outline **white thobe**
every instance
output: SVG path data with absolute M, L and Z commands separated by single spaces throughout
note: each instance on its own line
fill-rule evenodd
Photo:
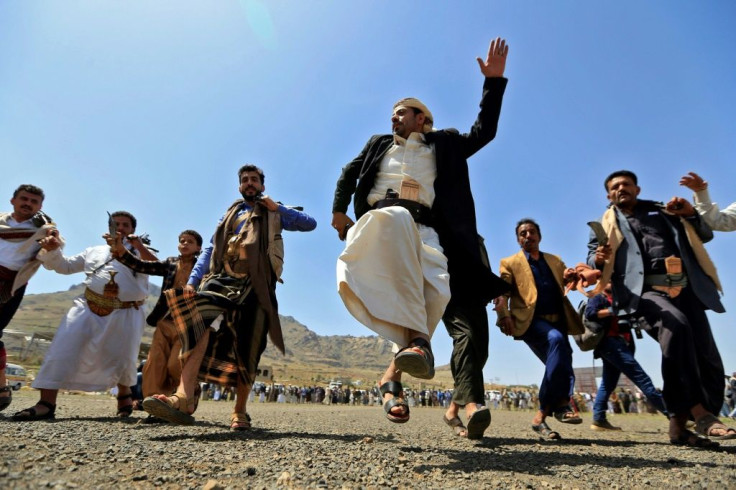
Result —
M 351 315 L 379 335 L 403 347 L 412 339 L 407 337 L 407 328 L 431 337 L 450 299 L 449 279 L 447 261 L 434 228 L 415 223 L 409 212 L 401 207 L 396 206 L 368 211 L 348 231 L 345 249 L 337 261 L 337 278 L 338 292 Z M 434 180 L 436 176 L 436 163 L 433 148 L 425 143 L 422 135 L 413 132 L 407 140 L 395 136 L 395 143 L 381 161 L 373 188 L 368 197 L 368 203 L 373 204 L 384 197 L 387 189 L 399 190 L 402 179 L 411 179 L 419 183 L 418 202 L 430 208 L 434 199 Z
M 83 295 L 75 299 L 72 307 L 61 321 L 38 374 L 32 386 L 39 389 L 65 389 L 87 391 L 105 391 L 116 385 L 133 386 L 137 381 L 137 360 L 144 327 L 145 315 L 144 307 L 113 310 L 109 315 L 101 317 L 91 311 Z M 138 274 L 111 258 L 109 245 L 88 248 L 73 257 L 64 257 L 59 250 L 47 253 L 41 252 L 38 257 L 46 268 L 64 274 L 86 272 L 85 286 L 98 294 L 103 294 L 105 284 L 110 280 L 110 271 L 117 271 L 115 281 L 119 286 L 118 298 L 122 301 L 142 301 L 148 296 L 148 275 Z

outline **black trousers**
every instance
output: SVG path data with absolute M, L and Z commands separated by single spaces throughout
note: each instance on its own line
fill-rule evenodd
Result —
M 22 301 L 27 285 L 24 285 L 16 291 L 16 293 L 11 297 L 9 301 L 0 305 L 0 349 L 4 348 L 4 343 L 2 341 L 2 335 L 5 327 L 9 324 Z
M 692 407 L 700 403 L 710 412 L 717 415 L 723 403 L 724 369 L 703 305 L 692 292 L 690 287 L 685 287 L 677 298 L 671 298 L 666 294 L 651 290 L 645 291 L 642 295 L 637 314 L 643 317 L 652 329 L 647 332 L 659 342 L 662 354 L 663 395 L 667 409 L 670 414 L 680 414 L 689 412 Z
M 454 389 L 452 401 L 461 406 L 471 403 L 484 404 L 485 393 L 483 375 L 482 371 L 488 357 L 488 347 L 489 337 L 487 312 L 485 305 L 474 305 L 462 304 L 451 299 L 442 318 L 444 324 L 453 342 L 453 350 L 450 363 L 452 375 L 454 380 Z

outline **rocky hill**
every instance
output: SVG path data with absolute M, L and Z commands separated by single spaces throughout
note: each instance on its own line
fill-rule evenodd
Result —
M 286 348 L 285 356 L 269 344 L 261 361 L 261 367 L 269 366 L 273 369 L 274 380 L 287 384 L 310 384 L 338 378 L 347 381 L 359 380 L 372 385 L 384 371 L 391 356 L 392 343 L 376 336 L 359 337 L 348 335 L 320 336 L 291 316 L 281 316 L 282 326 Z M 83 293 L 83 286 L 79 284 L 61 292 L 27 295 L 13 320 L 7 328 L 11 331 L 19 331 L 26 335 L 37 333 L 52 336 L 62 317 L 70 307 L 73 299 Z M 449 368 L 439 368 L 435 382 L 425 383 L 431 386 L 451 386 Z M 5 340 L 11 354 L 20 352 L 23 337 L 9 335 Z M 149 312 L 159 295 L 160 289 L 151 284 L 148 303 Z M 149 343 L 155 329 L 146 326 L 143 343 Z

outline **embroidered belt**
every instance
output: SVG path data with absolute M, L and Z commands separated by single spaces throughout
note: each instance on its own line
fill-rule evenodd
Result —
M 687 277 L 684 273 L 675 275 L 671 274 L 654 274 L 645 276 L 644 283 L 653 289 L 667 294 L 673 298 L 679 295 L 682 289 L 688 285 Z
M 373 206 L 373 209 L 379 209 L 394 206 L 399 206 L 408 210 L 415 222 L 428 226 L 433 226 L 431 209 L 428 207 L 415 201 L 398 198 L 386 198 L 376 202 Z
M 9 240 L 26 240 L 30 238 L 36 234 L 38 230 L 18 230 L 16 231 L 10 230 L 8 231 L 3 231 L 0 235 L 0 239 Z
M 146 300 L 130 301 L 122 301 L 117 298 L 112 298 L 106 297 L 95 292 L 88 288 L 86 288 L 84 294 L 91 311 L 99 316 L 106 316 L 116 309 L 124 309 L 133 308 L 138 309 Z

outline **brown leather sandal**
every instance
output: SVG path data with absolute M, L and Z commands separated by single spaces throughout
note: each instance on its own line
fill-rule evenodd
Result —
M 707 414 L 696 421 L 695 429 L 698 434 L 714 440 L 728 440 L 736 438 L 736 429 L 730 428 L 724 424 L 715 416 L 711 414 Z M 714 429 L 724 431 L 725 433 L 719 435 L 711 433 Z
M 411 341 L 409 346 L 401 349 L 394 357 L 394 364 L 397 369 L 418 379 L 430 379 L 434 378 L 435 373 L 433 352 L 428 341 L 418 338 Z
M 443 416 L 443 420 L 453 431 L 456 436 L 461 437 L 467 437 L 467 429 L 459 417 L 453 417 L 452 419 L 448 419 L 444 414 Z
M 230 420 L 231 422 L 230 429 L 236 431 L 243 431 L 251 429 L 251 418 L 247 413 L 243 412 L 235 412 L 231 414 Z
M 182 406 L 189 410 L 190 407 L 194 408 L 194 399 L 188 400 L 184 393 L 178 392 L 170 396 L 166 396 L 164 400 L 151 396 L 143 400 L 143 407 L 146 412 L 174 424 L 181 425 L 193 425 L 196 419 L 189 413 L 181 410 Z

